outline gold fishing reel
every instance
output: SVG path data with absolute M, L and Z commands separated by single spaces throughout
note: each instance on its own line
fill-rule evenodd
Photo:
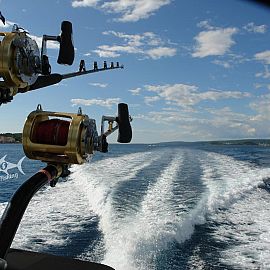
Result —
M 53 36 L 43 35 L 42 42 L 41 51 L 40 51 L 36 41 L 22 28 L 18 27 L 15 23 L 11 32 L 0 32 L 0 100 L 0 104 L 10 102 L 17 93 L 22 93 L 57 83 L 63 77 L 59 74 L 55 75 L 50 78 L 49 83 L 43 83 L 48 81 L 48 77 L 51 73 L 51 67 L 49 63 L 49 59 L 46 51 L 47 41 L 59 42 L 59 53 L 57 63 L 71 65 L 74 59 L 74 48 L 72 38 L 72 24 L 68 21 L 63 21 L 61 25 L 61 35 L 57 36 Z
M 101 124 L 101 134 L 98 135 L 95 120 L 82 113 L 81 107 L 77 113 L 68 113 L 43 111 L 40 104 L 37 109 L 29 114 L 26 120 L 23 131 L 23 148 L 26 156 L 31 159 L 38 160 L 52 164 L 66 165 L 75 164 L 83 164 L 87 159 L 87 157 L 95 151 L 108 152 L 107 136 L 118 130 L 118 137 L 117 141 L 120 143 L 129 143 L 132 138 L 132 131 L 130 123 L 133 119 L 129 116 L 128 105 L 121 102 L 118 106 L 118 116 L 103 116 Z M 105 128 L 105 123 L 109 124 L 107 130 Z
M 75 51 L 73 43 L 73 36 L 72 23 L 68 21 L 63 21 L 61 25 L 61 34 L 56 36 L 47 35 L 43 35 L 42 40 L 42 44 L 40 50 L 36 42 L 24 29 L 14 25 L 11 32 L 0 32 L 0 106 L 13 100 L 13 97 L 18 93 L 24 93 L 52 85 L 54 85 L 65 79 L 98 72 L 124 68 L 117 61 L 116 65 L 111 61 L 110 67 L 105 60 L 103 67 L 99 67 L 95 60 L 93 64 L 93 69 L 86 69 L 85 63 L 84 59 L 80 61 L 79 71 L 64 74 L 52 73 L 51 67 L 47 53 L 47 42 L 55 42 L 59 44 L 59 52 L 57 60 L 57 63 L 63 65 L 72 65 L 75 55 Z
M 15 95 L 19 88 L 24 88 L 32 84 L 37 80 L 38 76 L 38 71 L 40 68 L 40 55 L 38 46 L 36 42 L 28 36 L 25 31 L 20 31 L 18 27 L 11 32 L 0 32 L 0 36 L 2 40 L 0 43 L 0 74 L 3 79 L 0 83 L 0 88 L 7 88 L 12 91 L 11 96 Z
M 62 113 L 43 111 L 40 104 L 36 110 L 29 114 L 25 123 L 23 131 L 23 146 L 26 156 L 31 159 L 39 160 L 50 163 L 63 164 L 82 164 L 86 159 L 88 154 L 93 154 L 94 149 L 98 147 L 98 137 L 95 120 L 91 119 L 86 115 L 82 113 L 80 108 L 77 114 L 71 113 Z

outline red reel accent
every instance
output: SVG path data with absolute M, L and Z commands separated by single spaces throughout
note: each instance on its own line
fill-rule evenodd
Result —
M 52 120 L 47 120 L 39 123 L 39 124 L 35 126 L 35 130 L 33 131 L 32 140 L 35 143 L 53 145 L 57 145 L 64 146 L 67 144 L 69 128 L 70 122 L 68 121 L 57 119 L 50 119 Z

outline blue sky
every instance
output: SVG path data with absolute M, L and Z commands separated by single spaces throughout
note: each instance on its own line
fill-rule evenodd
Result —
M 105 61 L 118 61 L 124 65 L 126 69 L 104 72 L 63 81 L 58 85 L 23 94 L 18 94 L 10 104 L 1 106 L 0 132 L 21 132 L 27 116 L 40 102 L 45 110 L 75 112 L 80 105 L 84 112 L 99 123 L 102 115 L 116 115 L 117 102 L 128 102 L 133 119 L 133 143 L 145 143 L 182 140 L 187 141 L 250 138 L 269 138 L 270 132 L 269 120 L 270 116 L 270 35 L 269 20 L 270 10 L 245 1 L 235 0 L 220 1 L 208 0 L 110 0 L 106 1 L 100 0 L 66 1 L 62 0 L 34 1 L 0 0 L 1 10 L 7 21 L 7 28 L 0 23 L 0 31 L 8 31 L 13 23 L 25 28 L 39 42 L 43 34 L 55 35 L 59 33 L 61 20 L 70 20 L 73 24 L 73 37 L 76 50 L 75 60 L 72 67 L 60 66 L 56 64 L 58 52 L 56 44 L 50 44 L 48 52 L 53 73 L 65 73 L 77 70 L 81 59 L 85 59 L 87 68 L 92 67 L 93 61 L 98 61 L 100 66 Z M 115 135 L 110 141 L 115 141 Z

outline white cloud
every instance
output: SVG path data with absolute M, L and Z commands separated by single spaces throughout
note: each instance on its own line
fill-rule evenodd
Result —
M 145 96 L 144 99 L 145 104 L 149 105 L 147 106 L 152 106 L 152 103 L 160 100 L 161 98 L 158 96 Z
M 139 86 L 139 88 L 127 90 L 130 92 L 131 92 L 131 94 L 135 96 L 140 94 L 141 89 Z
M 11 32 L 12 27 L 17 23 L 9 21 L 7 21 L 6 20 L 5 25 L 0 21 L 0 29 L 3 28 L 4 28 L 4 31 L 10 30 L 8 29 L 9 27 Z M 59 49 L 59 43 L 55 41 L 48 41 L 47 44 L 47 48 L 50 49 Z M 40 49 L 42 46 L 42 37 L 40 37 L 33 35 L 28 34 L 29 37 L 36 41 L 37 44 Z M 27 30 L 26 31 L 27 33 Z
M 123 22 L 135 22 L 142 19 L 145 19 L 154 14 L 154 12 L 158 10 L 163 6 L 170 4 L 171 0 L 115 0 L 111 1 L 89 0 L 72 0 L 72 7 L 95 7 L 106 12 L 111 13 L 119 14 L 121 16 L 116 20 Z
M 260 77 L 265 79 L 269 79 L 270 77 L 270 72 L 268 66 L 269 64 L 270 66 L 270 50 L 265 50 L 267 51 L 260 52 L 254 55 L 254 56 L 256 60 L 262 62 L 264 65 L 264 71 L 256 73 L 255 75 L 256 77 Z
M 2 28 L 6 29 L 7 28 L 12 28 L 14 24 L 17 24 L 15 22 L 7 21 L 6 20 L 4 25 L 2 21 L 0 21 L 0 30 Z
M 76 0 L 72 1 L 72 7 L 93 7 L 97 6 L 98 2 L 100 2 L 100 0 Z
M 262 88 L 266 85 L 259 83 L 254 83 L 254 88 L 257 89 Z
M 146 54 L 150 56 L 153 60 L 160 59 L 162 57 L 171 57 L 176 55 L 177 51 L 175 48 L 163 47 L 159 47 L 151 49 L 147 51 L 146 50 Z
M 191 115 L 186 114 L 181 111 L 177 110 L 179 111 L 152 111 L 145 115 L 139 114 L 136 118 L 144 119 L 158 124 L 177 124 L 182 123 L 180 124 L 187 123 L 192 123 L 200 121 L 199 119 L 194 117 Z
M 262 33 L 260 34 L 266 33 L 267 29 L 267 26 L 265 25 L 255 25 L 255 23 L 253 22 L 251 22 L 249 23 L 243 27 L 246 31 L 256 33 Z
M 231 65 L 229 61 L 226 61 L 218 60 L 217 59 L 212 62 L 213 63 L 217 65 L 219 65 L 223 67 L 229 69 L 227 68 L 231 68 Z
M 256 128 L 256 132 L 257 136 L 261 137 L 265 137 L 265 138 L 270 136 L 270 128 L 269 124 L 270 114 L 270 94 L 265 94 L 267 95 L 263 95 L 259 96 L 250 103 L 250 108 L 256 113 L 250 117 L 250 121 L 255 128 Z
M 59 49 L 59 45 L 60 46 L 58 42 L 54 41 L 48 41 L 47 44 L 47 48 L 50 49 Z M 37 44 L 40 49 L 42 46 L 42 37 L 35 36 L 33 35 L 29 35 L 29 37 L 36 41 Z
M 3 28 L 6 32 L 8 28 L 12 28 L 17 23 L 9 21 L 6 21 L 5 26 L 0 20 L 0 29 Z M 47 44 L 47 48 L 50 49 L 59 49 L 59 43 L 54 41 L 48 41 Z M 40 37 L 33 35 L 28 34 L 29 37 L 36 41 L 37 44 L 40 49 L 42 45 L 42 37 Z M 11 32 L 11 29 L 10 30 Z
M 220 28 L 220 29 L 205 31 L 200 32 L 195 38 L 197 44 L 196 45 L 194 52 L 192 54 L 193 57 L 197 57 L 202 58 L 207 56 L 216 55 L 223 55 L 230 50 L 231 46 L 235 44 L 234 40 L 232 38 L 233 35 L 237 33 L 237 28 Z
M 265 71 L 261 72 L 255 74 L 256 77 L 260 77 L 266 79 L 270 78 L 270 73 L 269 69 L 267 65 L 264 66 L 264 70 Z
M 109 84 L 103 83 L 89 83 L 89 85 L 102 88 L 106 88 L 108 85 Z
M 117 105 L 122 100 L 119 98 L 108 98 L 106 99 L 71 99 L 72 106 L 82 105 L 87 106 L 91 106 L 95 105 L 105 107 L 111 108 L 113 105 Z
M 231 68 L 237 65 L 242 64 L 246 62 L 252 61 L 252 59 L 250 59 L 243 55 L 237 54 L 229 53 L 224 56 L 217 57 L 219 58 L 214 60 L 213 59 L 212 63 L 223 67 L 227 69 Z
M 97 54 L 98 54 L 99 57 L 104 58 L 112 58 L 119 57 L 120 55 L 120 54 L 113 51 L 107 50 L 108 51 L 104 50 L 101 50 L 100 49 L 92 51 Z
M 266 51 L 261 52 L 254 55 L 255 59 L 269 65 L 270 63 L 270 50 L 266 50 Z
M 105 35 L 112 35 L 118 38 L 123 40 L 122 44 L 118 45 L 100 45 L 96 50 L 92 51 L 96 53 L 101 57 L 119 57 L 122 53 L 129 54 L 137 54 L 142 55 L 147 58 L 150 58 L 155 60 L 159 59 L 163 57 L 171 57 L 175 55 L 177 51 L 176 48 L 165 46 L 167 44 L 162 39 L 155 34 L 151 32 L 147 32 L 140 34 L 128 34 L 120 32 L 110 31 L 106 31 L 102 33 Z
M 220 109 L 202 109 L 195 113 L 181 110 L 183 109 L 162 111 L 152 111 L 144 115 L 140 114 L 134 117 L 152 122 L 159 125 L 166 125 L 168 130 L 173 127 L 176 133 L 176 138 L 184 138 L 187 140 L 203 140 L 236 138 L 243 137 L 253 137 L 257 135 L 257 127 L 248 115 L 232 111 L 228 106 Z
M 128 34 L 120 32 L 112 31 L 104 31 L 103 34 L 106 35 L 112 35 L 119 38 L 124 40 L 125 41 L 127 45 L 134 47 L 139 47 L 145 45 L 143 44 L 147 44 L 153 46 L 158 46 L 163 44 L 164 43 L 157 35 L 152 32 L 146 32 L 142 34 Z
M 213 89 L 203 92 L 199 91 L 198 87 L 194 85 L 181 84 L 177 84 L 171 85 L 146 85 L 145 87 L 147 91 L 153 92 L 157 93 L 157 96 L 165 100 L 169 104 L 180 106 L 187 109 L 187 108 L 195 105 L 205 100 L 210 100 L 215 101 L 223 99 L 237 99 L 251 96 L 248 92 L 232 91 L 224 91 Z
M 230 107 L 225 107 L 221 109 L 210 109 L 208 110 L 211 115 L 212 115 L 212 120 L 211 118 L 207 121 L 210 127 L 210 128 L 214 128 L 216 133 L 220 136 L 220 134 L 218 134 L 218 130 L 222 130 L 222 132 L 226 134 L 226 137 L 230 136 L 233 137 L 252 137 L 256 135 L 256 128 L 254 127 L 250 116 L 246 115 L 247 114 L 233 112 Z
M 257 100 L 255 100 L 251 103 L 250 104 L 250 108 L 257 112 L 257 115 L 252 118 L 253 121 L 266 121 L 268 122 L 270 118 L 270 94 L 266 94 L 268 95 L 264 95 L 260 96 Z
M 270 84 L 258 83 L 254 83 L 254 88 L 256 89 L 260 89 L 261 88 L 270 90 Z
M 102 45 L 98 47 L 98 48 L 103 51 L 109 51 L 117 53 L 128 53 L 132 54 L 137 53 L 142 53 L 142 50 L 136 47 L 127 45 L 116 45 L 110 46 L 106 45 Z
M 166 130 L 170 130 L 171 126 L 175 131 L 175 137 L 172 139 L 197 140 L 228 139 L 245 138 L 266 137 L 270 137 L 270 127 L 268 124 L 270 117 L 270 94 L 254 97 L 249 105 L 250 109 L 248 113 L 244 113 L 239 110 L 235 111 L 231 108 L 227 106 L 221 108 L 201 106 L 195 111 L 186 110 L 184 106 L 177 106 L 166 108 L 159 110 L 137 115 L 133 118 L 137 118 L 151 122 L 160 126 L 160 124 L 165 125 Z M 199 92 L 197 87 L 192 85 L 181 85 L 180 88 L 184 90 L 191 90 L 191 101 L 206 100 L 213 98 L 213 100 L 219 100 L 223 98 L 241 98 L 250 97 L 249 93 L 234 91 L 221 91 L 212 90 L 204 92 Z M 156 96 L 161 98 L 160 93 L 163 93 L 166 89 L 159 86 L 146 86 L 152 92 L 159 94 Z M 167 97 L 171 97 L 174 95 L 175 89 L 166 90 Z M 194 97 L 194 93 L 198 95 L 198 97 Z
M 200 21 L 197 25 L 197 27 L 202 28 L 204 28 L 208 30 L 213 30 L 216 28 L 212 26 L 211 26 L 208 20 L 203 20 L 205 21 Z

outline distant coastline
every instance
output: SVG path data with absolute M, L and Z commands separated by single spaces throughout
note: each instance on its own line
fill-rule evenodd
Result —
M 22 133 L 0 133 L 0 144 L 4 144 L 17 143 L 21 143 L 22 141 Z
M 240 145 L 261 146 L 270 147 L 270 139 L 236 139 L 232 140 L 226 140 L 206 141 L 198 141 L 194 142 L 176 141 L 168 142 L 154 143 L 150 145 L 160 145 L 164 144 L 169 145 L 181 145 L 185 146 L 190 145 L 214 145 L 218 146 L 227 145 Z M 22 133 L 0 133 L 0 144 L 21 143 L 22 143 Z
M 217 145 L 248 145 L 265 146 L 270 146 L 270 139 L 243 139 L 239 140 L 229 140 L 213 141 L 209 142 L 210 144 Z
M 225 140 L 207 141 L 187 142 L 181 141 L 165 142 L 157 144 L 158 145 L 166 144 L 167 145 L 180 145 L 184 146 L 193 145 L 213 145 L 220 146 L 229 145 L 227 146 L 233 145 L 231 146 L 235 145 L 242 146 L 240 145 L 259 146 L 270 147 L 270 139 L 236 139 L 234 140 Z

